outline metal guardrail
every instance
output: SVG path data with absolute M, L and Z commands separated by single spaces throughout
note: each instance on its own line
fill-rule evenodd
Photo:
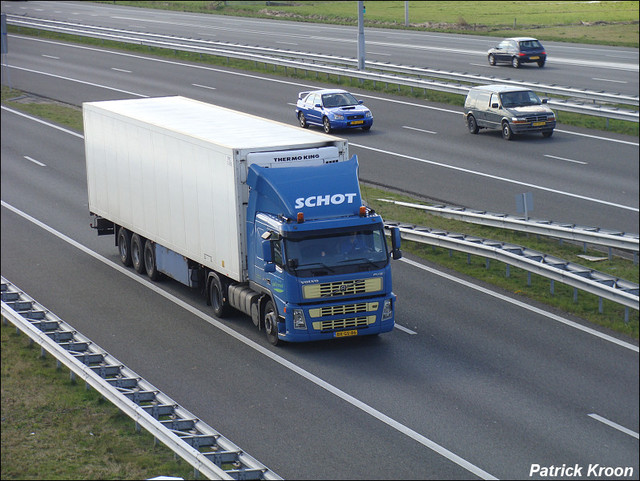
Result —
M 196 475 L 200 473 L 210 479 L 263 480 L 281 480 L 282 478 L 239 448 L 220 434 L 135 373 L 41 305 L 2 276 L 1 285 L 1 310 L 3 322 L 10 322 L 41 346 L 42 350 L 49 353 L 69 368 L 73 376 L 78 376 L 135 421 L 136 425 L 145 429 L 194 468 Z
M 431 206 L 384 199 L 377 200 L 398 205 L 426 211 L 445 217 L 488 226 L 508 229 L 573 241 L 609 247 L 634 252 L 634 262 L 637 263 L 637 254 L 639 250 L 639 235 L 604 229 L 598 227 L 578 226 L 574 224 L 554 222 L 549 220 L 529 219 L 522 217 L 452 206 L 436 205 Z
M 505 83 L 525 86 L 540 92 L 576 98 L 592 102 L 587 105 L 559 99 L 549 99 L 549 105 L 558 110 L 635 122 L 639 121 L 639 112 L 593 104 L 597 101 L 626 105 L 638 106 L 638 96 L 627 96 L 620 94 L 590 91 L 576 88 L 515 81 L 465 73 L 448 72 L 440 70 L 367 61 L 366 66 L 376 69 L 382 72 L 356 70 L 349 67 L 357 64 L 357 59 L 284 50 L 203 40 L 174 37 L 63 22 L 7 15 L 7 24 L 116 41 L 176 50 L 180 50 L 240 59 L 298 69 L 393 84 L 465 95 L 469 89 L 470 85 L 456 84 L 431 78 L 457 81 L 472 84 Z M 398 73 L 414 75 L 414 77 L 400 77 Z
M 639 285 L 580 265 L 576 264 L 517 245 L 424 227 L 387 221 L 384 228 L 399 227 L 402 239 L 458 251 L 500 261 L 510 266 L 517 267 L 529 272 L 534 273 L 620 304 L 628 308 L 639 309 Z M 625 311 L 625 320 L 628 320 L 628 311 Z

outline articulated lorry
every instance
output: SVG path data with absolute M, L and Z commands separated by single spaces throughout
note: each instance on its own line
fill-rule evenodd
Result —
M 382 218 L 364 204 L 359 186 L 357 156 L 350 157 L 346 140 L 182 97 L 160 97 L 83 103 L 83 113 L 89 205 L 92 226 L 99 235 L 113 235 L 121 262 L 154 281 L 166 276 L 203 292 L 216 317 L 223 317 L 237 310 L 248 315 L 274 346 L 281 341 L 299 342 L 384 333 L 393 330 L 396 297 L 392 291 L 390 259 L 401 258 L 399 229 L 389 228 L 390 248 Z

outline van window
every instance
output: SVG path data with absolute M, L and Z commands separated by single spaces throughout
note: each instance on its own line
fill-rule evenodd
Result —
M 492 92 L 490 101 L 489 106 L 490 107 L 494 104 L 500 104 L 500 102 L 499 97 L 497 93 L 493 93 Z

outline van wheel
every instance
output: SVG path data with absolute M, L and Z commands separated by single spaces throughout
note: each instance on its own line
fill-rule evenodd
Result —
M 264 310 L 264 325 L 268 341 L 275 346 L 279 343 L 278 334 L 278 327 L 277 325 L 278 317 L 273 303 L 270 299 L 266 304 Z
M 551 131 L 543 131 L 542 134 L 544 138 L 548 138 L 552 136 L 553 134 L 553 130 L 549 130 Z
M 131 257 L 133 266 L 137 273 L 145 274 L 144 247 L 142 238 L 137 234 L 133 234 L 131 238 Z
M 512 67 L 515 68 L 519 68 L 520 66 L 520 59 L 519 61 L 518 57 L 513 57 L 512 60 Z
M 512 130 L 509 125 L 508 122 L 503 122 L 502 127 L 502 137 L 506 140 L 512 140 L 513 136 L 513 134 Z
M 477 134 L 479 130 L 476 119 L 473 115 L 469 115 L 467 118 L 468 128 L 470 133 L 473 134 Z
M 160 279 L 160 273 L 157 268 L 154 245 L 150 240 L 146 240 L 144 248 L 144 264 L 147 275 L 151 281 L 156 281 Z
M 491 66 L 495 66 L 496 62 L 495 58 L 493 54 L 489 54 L 488 59 L 488 61 Z
M 131 248 L 131 234 L 128 230 L 121 226 L 118 232 L 118 245 L 119 253 L 122 264 L 129 268 L 132 265 Z
M 323 126 L 324 132 L 328 134 L 331 133 L 332 130 L 330 122 L 328 118 L 324 116 L 323 121 Z

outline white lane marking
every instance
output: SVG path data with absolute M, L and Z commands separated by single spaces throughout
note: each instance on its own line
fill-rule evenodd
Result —
M 22 156 L 26 159 L 38 165 L 43 167 L 47 165 L 34 159 L 28 156 Z
M 150 281 L 137 275 L 134 271 L 119 265 L 22 211 L 1 200 L 1 205 L 11 211 L 99 261 L 123 274 L 165 298 L 253 349 L 339 398 L 435 452 L 479 477 L 483 479 L 497 479 L 497 478 L 415 431 L 370 406 L 279 355 L 240 334 L 215 318 L 206 314 L 195 307 L 165 291 Z
M 117 71 L 125 73 L 132 73 L 132 71 L 118 68 L 111 68 L 111 70 Z
M 298 43 L 294 42 L 277 41 L 275 42 L 279 44 L 292 45 L 299 45 Z
M 421 269 L 478 291 L 535 313 L 546 317 L 604 340 L 618 345 L 625 348 L 639 353 L 639 347 L 595 330 L 570 320 L 527 304 L 523 302 L 485 288 L 462 279 L 429 267 L 418 262 L 403 257 L 400 260 Z
M 207 89 L 216 90 L 216 89 L 217 88 L 208 86 L 197 84 L 192 84 L 193 86 Z
M 388 151 L 381 149 L 370 147 L 360 144 L 350 143 L 351 146 L 357 147 L 389 155 L 395 157 L 400 157 L 424 163 L 483 177 L 541 190 L 566 196 L 623 209 L 638 212 L 638 208 L 615 203 L 580 195 L 545 187 L 538 185 L 507 178 L 484 173 L 464 168 L 453 166 L 430 160 L 404 154 Z
M 556 156 L 545 154 L 544 157 L 560 160 L 569 162 L 581 164 L 585 165 L 588 164 L 587 162 L 575 160 L 570 159 Z
M 423 129 L 407 126 L 402 126 L 402 128 L 418 131 L 431 134 L 437 134 L 437 132 Z
M 594 413 L 587 415 L 590 417 L 611 427 L 624 433 L 637 439 L 639 439 L 639 433 L 633 431 L 612 421 L 609 420 Z
M 417 335 L 417 332 L 411 330 L 407 328 L 396 323 L 394 324 L 395 328 L 396 328 L 407 333 L 408 334 L 413 335 Z
M 619 83 L 623 84 L 627 84 L 629 82 L 625 81 L 615 80 L 611 79 L 597 78 L 592 78 L 592 80 L 607 82 Z
M 55 56 L 49 55 L 43 54 L 40 56 L 52 59 L 56 59 L 57 60 L 61 58 L 57 56 Z
M 29 119 L 37 122 L 42 124 L 75 136 L 84 139 L 83 135 L 53 124 L 31 116 L 22 112 L 10 108 L 3 105 L 0 107 L 1 109 Z

